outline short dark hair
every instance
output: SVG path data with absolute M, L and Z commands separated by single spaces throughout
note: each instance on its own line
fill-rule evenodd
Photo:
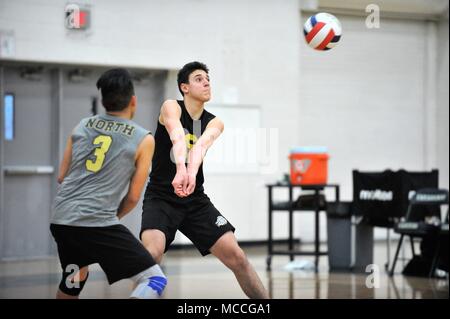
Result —
M 107 111 L 120 111 L 126 108 L 130 102 L 131 99 L 134 94 L 134 88 L 131 76 L 129 72 L 125 69 L 119 68 L 114 68 L 116 69 L 111 69 L 103 73 L 98 80 L 96 84 L 97 88 L 101 90 L 102 100 L 103 105 Z
M 207 66 L 203 63 L 195 61 L 185 64 L 182 68 L 178 73 L 177 78 L 178 88 L 181 94 L 184 96 L 184 94 L 181 89 L 181 84 L 184 83 L 188 84 L 189 82 L 189 75 L 196 70 L 202 70 L 206 72 L 208 74 L 209 70 Z

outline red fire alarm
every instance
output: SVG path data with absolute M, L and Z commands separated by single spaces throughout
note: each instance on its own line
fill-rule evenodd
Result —
M 85 30 L 89 28 L 90 24 L 90 8 L 81 7 L 77 4 L 68 4 L 65 8 L 65 24 L 67 29 L 80 30 Z

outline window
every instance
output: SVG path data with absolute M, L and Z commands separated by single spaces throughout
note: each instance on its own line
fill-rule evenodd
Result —
M 14 140 L 14 116 L 15 108 L 14 110 L 15 104 L 15 98 L 13 94 L 7 93 L 6 93 L 4 97 L 4 122 L 5 136 L 5 140 L 10 141 Z

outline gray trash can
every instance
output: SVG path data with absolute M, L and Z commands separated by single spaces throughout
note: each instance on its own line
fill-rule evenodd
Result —
M 352 264 L 351 252 L 352 248 L 351 239 L 351 214 L 352 202 L 327 202 L 327 230 L 328 252 L 329 267 L 330 271 L 350 271 Z
M 364 273 L 366 272 L 366 267 L 371 264 L 373 264 L 374 234 L 374 230 L 373 226 L 367 224 L 362 220 L 358 222 L 355 222 L 354 229 L 355 234 L 354 243 L 354 251 L 353 272 Z

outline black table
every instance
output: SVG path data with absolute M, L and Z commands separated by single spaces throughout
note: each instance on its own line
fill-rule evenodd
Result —
M 335 199 L 338 203 L 340 194 L 339 185 L 335 184 L 302 185 L 287 184 L 267 184 L 268 192 L 268 256 L 266 260 L 266 269 L 271 271 L 271 261 L 273 255 L 289 255 L 292 262 L 295 255 L 311 255 L 315 256 L 315 270 L 317 273 L 318 269 L 319 257 L 328 254 L 326 251 L 320 251 L 319 214 L 323 209 L 320 205 L 320 192 L 327 188 L 334 188 L 335 192 Z M 293 249 L 293 213 L 296 211 L 315 211 L 315 247 L 314 251 L 297 251 Z M 272 229 L 273 225 L 272 220 L 274 211 L 287 211 L 289 214 L 289 227 L 288 250 L 273 250 L 273 244 Z M 293 197 L 293 188 L 300 188 L 303 190 L 314 190 L 314 208 L 303 208 L 294 206 Z M 273 188 L 287 188 L 289 193 L 289 201 L 281 204 L 275 204 L 273 201 Z

